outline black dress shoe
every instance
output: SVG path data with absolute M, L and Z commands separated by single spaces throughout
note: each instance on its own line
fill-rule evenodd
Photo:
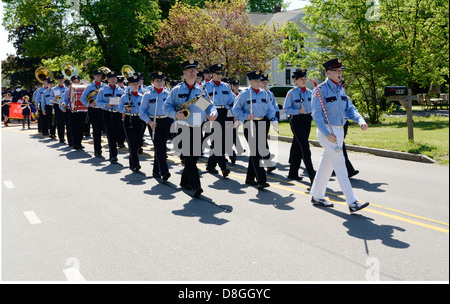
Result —
M 196 198 L 198 198 L 201 194 L 203 191 L 204 190 L 200 187 L 193 190 L 193 196 Z
M 245 180 L 245 184 L 255 186 L 259 184 L 255 181 L 253 180 L 252 180 Z
M 359 170 L 356 170 L 352 171 L 352 172 L 348 174 L 349 179 L 350 178 L 358 174 L 359 172 Z
M 259 186 L 256 188 L 260 189 L 263 189 L 269 187 L 270 187 L 270 183 L 269 185 L 266 181 L 265 183 L 261 183 L 257 185 Z
M 230 157 L 230 160 L 232 164 L 235 164 L 236 162 L 236 157 Z
M 208 172 L 212 174 L 218 174 L 218 170 L 217 170 L 214 168 L 207 168 L 209 167 L 206 168 L 207 172 Z
M 273 166 L 271 167 L 267 167 L 267 172 L 269 173 L 273 172 L 276 168 L 277 167 Z
M 222 172 L 223 177 L 225 178 L 230 174 L 230 170 L 227 168 L 225 168 L 221 170 Z
M 111 159 L 110 157 L 110 162 L 114 164 L 118 163 L 118 158 L 116 157 L 112 157 Z
M 158 173 L 154 173 L 151 175 L 155 178 L 161 178 L 161 175 Z
M 302 180 L 302 177 L 301 177 L 297 175 L 298 176 L 288 175 L 287 178 L 293 180 Z
M 101 159 L 102 155 L 102 151 L 95 151 L 94 154 L 96 157 L 100 157 Z
M 193 187 L 190 185 L 184 184 L 180 184 L 181 187 L 187 190 L 193 190 Z
M 142 166 L 138 165 L 134 167 L 133 170 L 135 172 L 140 172 L 138 171 L 142 168 L 140 167 Z
M 166 173 L 162 175 L 163 180 L 166 181 L 170 178 L 171 174 L 170 173 Z

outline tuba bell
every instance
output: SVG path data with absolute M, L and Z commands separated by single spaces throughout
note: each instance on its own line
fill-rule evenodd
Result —
M 102 71 L 102 82 L 106 81 L 107 78 L 106 75 L 108 73 L 112 71 L 108 68 L 106 67 L 99 67 L 101 68 L 97 68 Z
M 136 72 L 135 71 L 130 65 L 124 65 L 121 69 L 121 74 L 126 78 L 130 78 L 128 77 L 134 76 L 132 75 Z
M 35 76 L 37 80 L 41 83 L 43 83 L 45 78 L 54 78 L 54 76 L 52 72 L 46 67 L 44 66 L 40 66 L 42 67 L 38 67 L 35 71 Z
M 78 68 L 74 65 L 70 63 L 64 63 L 61 67 L 61 73 L 63 74 L 64 78 L 70 80 L 72 76 L 78 75 Z

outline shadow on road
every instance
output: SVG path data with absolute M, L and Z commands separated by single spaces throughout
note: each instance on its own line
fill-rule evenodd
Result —
M 377 225 L 372 218 L 367 217 L 362 214 L 350 214 L 342 212 L 332 208 L 321 208 L 326 212 L 344 219 L 343 226 L 347 228 L 348 235 L 362 240 L 365 242 L 366 252 L 369 256 L 369 249 L 366 241 L 371 241 L 380 240 L 384 246 L 400 249 L 404 249 L 409 247 L 409 244 L 394 238 L 393 234 L 395 230 L 403 232 L 407 230 L 398 226 L 386 225 Z

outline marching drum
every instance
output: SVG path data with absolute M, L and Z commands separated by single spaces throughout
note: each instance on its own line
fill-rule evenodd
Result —
M 83 93 L 87 86 L 88 85 L 79 84 L 81 85 L 71 85 L 70 94 L 70 107 L 72 112 L 84 112 L 88 110 L 88 109 L 89 108 L 82 104 L 81 99 L 81 97 Z

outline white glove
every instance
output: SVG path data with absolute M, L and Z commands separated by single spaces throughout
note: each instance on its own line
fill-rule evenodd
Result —
M 278 121 L 272 121 L 272 125 L 274 129 L 278 134 L 279 132 L 278 125 Z
M 238 127 L 242 125 L 242 122 L 238 120 L 237 119 L 234 123 L 234 127 L 236 128 L 240 128 Z

